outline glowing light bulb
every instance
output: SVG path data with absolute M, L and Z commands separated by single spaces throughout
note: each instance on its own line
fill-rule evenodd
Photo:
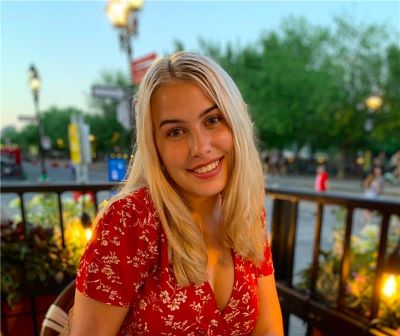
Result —
M 92 230 L 90 228 L 86 228 L 85 231 L 85 236 L 88 242 L 91 238 L 92 236 Z
M 388 275 L 385 280 L 382 289 L 382 293 L 386 298 L 391 299 L 396 295 L 397 291 L 397 284 L 395 275 L 391 274 L 392 275 Z

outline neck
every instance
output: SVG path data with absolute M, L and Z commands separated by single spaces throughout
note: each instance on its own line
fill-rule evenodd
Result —
M 221 215 L 222 199 L 220 195 L 217 195 L 212 197 L 194 202 L 190 204 L 194 221 L 198 224 L 203 235 L 203 238 L 207 246 L 212 246 L 221 243 Z

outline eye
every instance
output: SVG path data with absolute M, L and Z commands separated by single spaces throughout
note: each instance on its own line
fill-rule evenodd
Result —
M 182 129 L 178 128 L 175 128 L 167 132 L 167 137 L 171 137 L 174 138 L 178 137 L 184 133 Z
M 213 115 L 215 116 L 211 116 L 207 118 L 205 122 L 207 126 L 208 125 L 212 126 L 218 123 L 223 120 L 223 117 L 220 115 Z

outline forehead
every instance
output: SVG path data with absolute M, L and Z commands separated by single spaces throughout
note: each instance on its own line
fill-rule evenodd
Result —
M 174 83 L 162 86 L 156 90 L 151 99 L 151 110 L 153 118 L 159 118 L 168 115 L 173 115 L 178 116 L 183 113 L 192 113 L 201 112 L 203 108 L 207 108 L 214 103 L 201 87 L 197 84 L 189 81 L 180 81 Z

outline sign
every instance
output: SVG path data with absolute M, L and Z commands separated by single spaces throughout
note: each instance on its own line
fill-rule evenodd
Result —
M 41 139 L 41 145 L 44 150 L 48 150 L 51 149 L 51 141 L 50 137 L 46 136 L 42 136 Z
M 131 108 L 130 101 L 125 99 L 120 102 L 117 107 L 117 119 L 120 124 L 128 131 L 132 129 L 132 125 L 131 116 Z
M 134 84 L 139 84 L 148 69 L 152 63 L 156 60 L 157 56 L 156 53 L 152 53 L 145 56 L 133 60 L 131 64 L 132 78 Z
M 74 164 L 80 164 L 81 162 L 81 157 L 80 138 L 79 131 L 77 123 L 70 123 L 68 126 L 68 132 L 69 140 L 70 152 L 71 162 Z
M 88 124 L 86 123 L 82 123 L 83 119 L 81 119 L 80 128 L 80 133 L 81 137 L 80 139 L 82 154 L 81 152 L 82 161 L 87 164 L 92 163 L 91 147 L 89 139 L 90 133 L 90 128 Z
M 126 175 L 127 168 L 126 159 L 108 159 L 108 173 L 109 181 L 113 181 L 120 182 L 124 180 Z
M 119 101 L 124 99 L 124 98 L 128 96 L 126 89 L 120 87 L 101 85 L 93 85 L 92 88 L 92 96 L 99 98 L 104 98 L 111 99 Z
M 18 118 L 18 120 L 23 121 L 31 122 L 35 122 L 37 121 L 37 117 L 36 116 L 24 115 L 19 115 Z

